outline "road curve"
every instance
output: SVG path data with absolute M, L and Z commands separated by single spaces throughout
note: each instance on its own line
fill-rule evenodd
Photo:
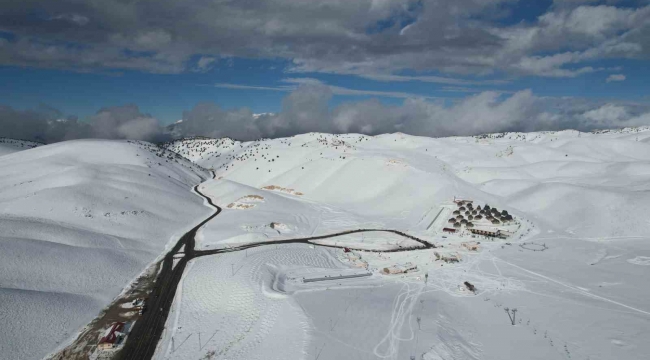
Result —
M 399 252 L 435 248 L 436 246 L 424 240 L 397 230 L 383 229 L 357 229 L 355 230 L 350 230 L 324 235 L 301 238 L 294 238 L 268 241 L 252 243 L 248 243 L 240 246 L 201 251 L 197 250 L 194 251 L 194 257 L 198 257 L 243 250 L 260 246 L 284 244 L 297 243 L 308 243 L 316 246 L 336 248 L 346 248 L 357 251 L 374 252 L 379 252 L 383 253 L 390 252 Z M 388 232 L 403 236 L 413 240 L 421 244 L 423 246 L 406 247 L 402 247 L 395 249 L 383 250 L 359 249 L 347 246 L 332 245 L 313 243 L 311 241 L 347 235 L 362 232 Z
M 277 240 L 247 244 L 236 247 L 199 251 L 195 250 L 195 237 L 197 230 L 222 212 L 222 208 L 213 203 L 212 199 L 200 192 L 198 184 L 193 189 L 195 193 L 203 197 L 216 211 L 181 237 L 172 250 L 167 253 L 163 261 L 161 270 L 156 279 L 154 287 L 147 300 L 147 310 L 133 326 L 124 346 L 114 359 L 123 360 L 150 360 L 153 356 L 158 342 L 161 337 L 178 286 L 188 261 L 197 257 L 244 250 L 250 248 L 262 246 L 295 243 L 309 243 L 316 246 L 343 248 L 343 246 L 316 244 L 309 242 L 311 241 L 364 232 L 390 232 L 419 242 L 422 246 L 384 250 L 349 249 L 361 251 L 376 252 L 399 252 L 435 248 L 435 245 L 413 236 L 397 230 L 377 229 L 360 229 L 344 231 L 331 234 L 301 238 Z M 178 253 L 183 245 L 185 255 L 179 259 L 177 265 L 173 267 L 174 255 Z M 216 176 L 213 171 L 213 180 Z

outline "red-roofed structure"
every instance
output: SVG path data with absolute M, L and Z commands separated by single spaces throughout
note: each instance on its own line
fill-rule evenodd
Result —
M 100 340 L 98 344 L 98 348 L 103 349 L 109 349 L 114 348 L 122 337 L 123 336 L 122 331 L 124 330 L 125 324 L 124 322 L 115 322 L 110 328 L 106 330 L 103 337 Z

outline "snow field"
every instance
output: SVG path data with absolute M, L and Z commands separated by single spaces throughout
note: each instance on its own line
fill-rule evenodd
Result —
M 484 136 L 431 139 L 396 133 L 378 136 L 313 134 L 243 143 L 228 139 L 183 140 L 166 145 L 196 163 L 216 171 L 218 179 L 200 185 L 225 211 L 200 230 L 196 249 L 212 249 L 261 241 L 322 235 L 363 228 L 403 230 L 444 247 L 403 253 L 358 253 L 356 259 L 306 244 L 264 248 L 197 259 L 188 270 L 176 302 L 177 317 L 158 353 L 159 357 L 268 358 L 268 354 L 293 358 L 347 358 L 502 359 L 506 358 L 573 359 L 642 359 L 646 353 L 650 311 L 647 306 L 649 209 L 650 155 L 650 127 L 593 133 L 557 132 L 489 134 Z M 0 321 L 11 325 L 0 329 L 1 354 L 14 358 L 40 358 L 62 345 L 198 219 L 210 212 L 189 189 L 211 175 L 206 170 L 149 143 L 86 140 L 61 143 L 18 152 L 17 143 L 0 142 L 0 241 L 0 302 Z M 495 242 L 465 234 L 447 235 L 439 232 L 447 218 L 444 206 L 456 195 L 510 211 L 523 225 L 514 238 Z M 291 277 L 312 273 L 334 274 L 349 265 L 353 272 L 371 269 L 373 276 L 307 285 L 291 281 Z M 358 234 L 325 241 L 394 246 L 401 240 Z M 377 275 L 386 266 L 418 266 L 408 274 Z M 510 324 L 504 308 L 518 308 L 522 323 Z M 436 252 L 443 257 L 460 259 L 459 264 L 436 260 Z M 463 243 L 480 241 L 478 251 L 470 251 Z M 463 286 L 466 280 L 476 287 L 476 295 Z
M 246 251 L 207 256 L 193 260 L 185 274 L 164 334 L 154 359 L 193 359 L 205 357 L 236 359 L 278 359 L 301 358 L 307 341 L 304 331 L 308 321 L 289 297 L 275 286 L 284 268 L 298 268 L 311 267 L 336 269 L 342 267 L 327 251 L 300 244 L 250 249 Z
M 403 253 L 336 252 L 341 262 L 355 269 L 369 269 L 374 275 L 351 286 L 342 285 L 289 293 L 300 304 L 311 325 L 306 358 L 333 359 L 345 358 L 500 359 L 641 359 L 647 350 L 641 339 L 647 336 L 649 310 L 645 303 L 648 280 L 645 271 L 650 255 L 646 246 L 649 223 L 645 220 L 650 200 L 646 198 L 650 174 L 650 127 L 598 133 L 558 132 L 490 134 L 483 136 L 433 139 L 396 134 L 367 137 L 355 135 L 306 134 L 290 138 L 244 143 L 232 142 L 228 149 L 216 149 L 197 162 L 216 170 L 223 183 L 213 183 L 214 196 L 227 196 L 226 185 L 258 189 L 270 185 L 294 189 L 304 196 L 283 195 L 282 200 L 265 196 L 265 204 L 205 227 L 206 242 L 231 242 L 227 229 L 244 224 L 250 231 L 236 243 L 270 238 L 301 237 L 358 228 L 391 228 L 405 231 L 444 247 Z M 454 207 L 447 204 L 456 195 L 507 210 L 519 221 L 520 230 L 509 240 L 491 240 L 478 235 L 440 233 Z M 272 220 L 288 224 L 292 232 L 276 236 L 263 226 Z M 377 275 L 386 266 L 418 267 L 406 274 Z M 504 308 L 517 308 L 519 322 L 512 326 Z M 441 257 L 461 259 L 457 264 L 436 260 L 435 252 Z M 466 281 L 476 286 L 476 294 L 466 289 Z M 328 239 L 327 243 L 341 243 L 344 237 Z M 359 233 L 345 240 L 358 243 Z

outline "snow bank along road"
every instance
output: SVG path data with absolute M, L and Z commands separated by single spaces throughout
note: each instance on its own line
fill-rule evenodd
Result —
M 389 250 L 360 250 L 374 252 L 396 252 L 435 248 L 433 244 L 400 231 L 383 229 L 361 229 L 345 231 L 332 234 L 302 238 L 278 240 L 246 244 L 238 247 L 201 251 L 195 251 L 195 235 L 198 230 L 221 212 L 222 208 L 214 204 L 210 198 L 199 191 L 199 184 L 192 189 L 207 201 L 216 211 L 188 232 L 184 234 L 171 251 L 164 258 L 162 268 L 158 276 L 154 287 L 147 301 L 148 309 L 134 325 L 123 349 L 116 358 L 122 360 L 132 360 L 151 359 L 161 336 L 178 286 L 188 261 L 196 257 L 243 250 L 260 246 L 293 243 L 308 243 L 312 240 L 316 240 L 363 232 L 390 232 L 413 240 L 423 245 L 416 247 L 406 247 Z M 178 254 L 184 244 L 184 255 L 174 267 L 174 255 Z M 315 246 L 342 248 L 344 246 L 329 245 L 310 243 Z

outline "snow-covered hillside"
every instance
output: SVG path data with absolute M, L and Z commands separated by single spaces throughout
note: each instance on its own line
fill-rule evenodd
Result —
M 144 142 L 80 140 L 58 143 L 0 156 L 0 290 L 0 359 L 39 359 L 70 339 L 154 260 L 164 253 L 164 249 L 195 224 L 194 222 L 210 212 L 201 199 L 190 191 L 192 186 L 211 176 L 208 172 L 173 153 Z
M 559 232 L 595 237 L 626 236 L 650 231 L 650 224 L 644 219 L 650 208 L 650 195 L 644 192 L 650 172 L 650 132 L 647 128 L 618 130 L 599 134 L 570 131 L 522 134 L 516 133 L 434 139 L 395 134 L 372 137 L 357 135 L 306 134 L 288 138 L 241 143 L 230 139 L 188 139 L 169 144 L 168 148 L 205 167 L 215 169 L 217 176 L 227 181 L 211 185 L 219 196 L 218 201 L 225 206 L 246 195 L 272 196 L 279 193 L 286 199 L 286 191 L 264 191 L 263 187 L 276 186 L 302 193 L 294 198 L 309 199 L 328 206 L 333 214 L 321 209 L 319 215 L 336 222 L 336 213 L 344 214 L 350 224 L 379 223 L 389 227 L 415 229 L 427 210 L 455 195 L 475 198 L 523 213 Z M 256 211 L 264 211 L 265 205 L 259 205 Z M 211 222 L 216 226 L 220 219 Z
M 19 151 L 25 150 L 44 145 L 41 143 L 24 140 L 19 140 L 7 138 L 0 138 L 0 156 L 13 153 Z
M 330 234 L 352 229 L 393 229 L 412 234 L 439 247 L 431 249 L 394 253 L 345 252 L 304 245 L 263 247 L 251 252 L 237 252 L 192 260 L 179 290 L 163 341 L 159 346 L 156 359 L 226 358 L 417 359 L 643 359 L 650 348 L 645 340 L 650 334 L 650 309 L 646 302 L 650 280 L 650 221 L 650 128 L 636 128 L 585 134 L 574 131 L 494 134 L 472 137 L 428 138 L 397 134 L 374 136 L 309 133 L 289 138 L 241 142 L 229 139 L 186 139 L 167 144 L 167 148 L 207 168 L 215 169 L 217 178 L 200 185 L 224 210 L 198 233 L 197 249 L 223 248 L 246 243 Z M 471 199 L 477 205 L 507 210 L 515 219 L 505 240 L 476 235 L 461 227 L 456 233 L 441 231 L 457 208 L 452 199 Z M 317 241 L 328 244 L 363 249 L 399 249 L 401 240 L 379 233 L 366 233 Z M 371 278 L 316 284 L 295 280 L 312 273 L 337 274 L 341 265 L 370 270 Z M 231 270 L 224 280 L 215 283 L 209 274 Z M 482 219 L 474 222 L 489 232 L 497 227 Z M 302 346 L 284 341 L 279 333 L 290 333 Z M 505 308 L 519 310 L 513 320 Z M 223 294 L 241 294 L 247 302 Z M 224 308 L 235 318 L 220 317 Z M 213 338 L 201 340 L 199 332 Z

